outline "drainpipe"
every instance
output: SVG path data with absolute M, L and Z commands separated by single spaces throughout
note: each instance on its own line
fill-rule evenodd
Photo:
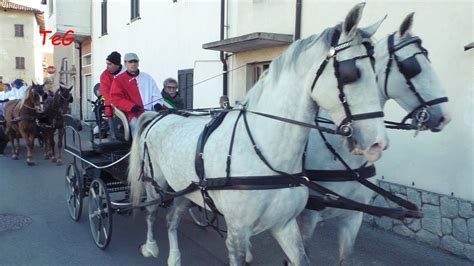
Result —
M 301 38 L 301 20 L 302 4 L 302 0 L 296 0 L 296 7 L 295 26 L 295 30 L 294 39 L 295 41 Z
M 220 61 L 222 62 L 223 66 L 223 94 L 221 95 L 228 95 L 228 75 L 227 70 L 228 72 L 227 58 L 224 52 L 225 51 L 220 51 Z M 221 0 L 220 25 L 220 40 L 224 40 L 225 20 L 225 0 Z
M 80 120 L 83 120 L 83 93 L 82 69 L 82 43 L 76 41 L 75 44 L 75 48 L 78 49 L 79 53 L 79 106 L 80 116 Z

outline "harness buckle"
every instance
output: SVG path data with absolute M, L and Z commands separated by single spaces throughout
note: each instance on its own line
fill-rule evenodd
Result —
M 426 107 L 424 107 L 415 114 L 415 116 L 416 120 L 420 123 L 424 123 L 428 121 L 430 119 L 430 115 Z
M 338 130 L 341 135 L 347 138 L 348 138 L 352 137 L 353 131 L 352 124 L 353 123 L 349 122 L 348 123 L 341 125 Z
M 338 200 L 340 197 L 339 196 L 327 193 L 326 192 L 323 197 L 328 200 Z
M 327 59 L 334 57 L 336 54 L 336 49 L 333 47 L 331 47 L 328 52 L 326 58 L 327 56 Z
M 197 184 L 199 187 L 201 191 L 206 191 L 208 184 L 207 179 L 203 178 L 205 179 L 200 180 Z

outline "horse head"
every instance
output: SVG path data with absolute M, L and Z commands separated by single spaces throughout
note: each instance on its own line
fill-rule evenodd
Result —
M 411 31 L 414 13 L 411 13 L 403 20 L 398 31 L 390 35 L 378 43 L 376 47 L 376 66 L 378 77 L 379 87 L 384 89 L 381 94 L 383 105 L 387 99 L 393 99 L 409 113 L 402 121 L 403 124 L 410 118 L 412 125 L 418 129 L 429 129 L 434 132 L 439 132 L 449 123 L 450 117 L 446 110 L 446 105 L 447 99 L 445 91 L 429 59 L 427 50 L 422 46 L 422 42 L 419 37 L 412 35 Z
M 60 85 L 60 88 L 56 91 L 55 96 L 55 98 L 59 107 L 63 114 L 66 114 L 70 112 L 69 104 L 73 102 L 73 97 L 71 92 L 73 87 L 72 85 L 68 88 L 63 85 Z
M 44 86 L 45 85 L 36 84 L 32 81 L 32 85 L 29 87 L 27 95 L 25 97 L 24 101 L 25 103 L 29 102 L 37 113 L 42 113 L 44 110 L 44 102 L 43 100 L 45 95 Z
M 362 30 L 357 27 L 362 15 L 365 4 L 358 4 L 348 13 L 344 22 L 326 32 L 326 43 L 324 51 L 308 48 L 305 56 L 301 56 L 298 63 L 311 69 L 311 73 L 316 73 L 316 77 L 308 74 L 306 78 L 307 89 L 313 99 L 317 104 L 328 112 L 334 122 L 338 126 L 338 130 L 346 139 L 350 150 L 355 154 L 363 154 L 370 161 L 378 160 L 388 143 L 387 135 L 385 129 L 382 108 L 379 101 L 379 92 L 376 81 L 376 76 L 374 71 L 373 44 L 371 38 L 385 18 L 366 29 Z M 323 62 L 318 61 L 314 62 L 315 54 L 319 52 L 326 54 Z

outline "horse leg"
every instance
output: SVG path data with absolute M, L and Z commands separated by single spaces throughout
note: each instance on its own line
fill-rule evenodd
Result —
M 65 129 L 63 128 L 59 128 L 58 131 L 58 140 L 57 147 L 58 145 L 57 160 L 57 166 L 62 165 L 62 152 L 64 140 Z
M 18 155 L 17 151 L 18 151 L 15 145 L 15 135 L 14 135 L 15 133 L 10 132 L 9 134 L 9 138 L 11 143 L 12 151 L 12 159 L 14 160 L 18 160 Z
M 272 229 L 272 234 L 279 244 L 285 253 L 287 257 L 290 261 L 291 265 L 310 265 L 309 260 L 305 252 L 303 243 L 298 226 L 296 219 L 293 219 L 285 225 L 279 228 Z
M 322 219 L 321 215 L 316 211 L 308 209 L 304 209 L 301 213 L 297 218 L 297 223 L 298 223 L 301 234 L 305 248 L 305 250 L 307 250 L 308 244 L 314 232 L 317 225 Z
M 27 144 L 27 164 L 30 166 L 36 165 L 35 164 L 33 160 L 33 151 L 35 136 L 34 134 L 23 134 L 25 135 L 24 138 Z
M 183 213 L 190 207 L 190 202 L 187 198 L 183 197 L 178 197 L 173 200 L 173 204 L 167 215 L 168 231 L 169 245 L 170 247 L 168 259 L 168 265 L 173 265 L 177 266 L 181 265 L 181 255 L 178 244 L 178 239 L 177 230 L 181 218 Z
M 20 150 L 20 138 L 18 135 L 16 138 L 16 148 L 15 152 L 17 156 L 19 156 Z
M 147 215 L 146 219 L 147 223 L 147 239 L 146 243 L 139 246 L 139 250 L 141 254 L 145 257 L 149 257 L 153 256 L 153 257 L 157 258 L 159 253 L 159 249 L 155 239 L 156 229 L 155 225 L 156 217 L 159 206 L 157 204 L 146 207 L 147 211 Z M 158 193 L 157 194 L 152 184 L 148 182 L 145 184 L 145 188 L 147 196 L 147 201 L 151 201 L 160 197 Z
M 229 255 L 229 261 L 231 266 L 237 266 L 245 265 L 246 254 L 249 250 L 250 246 L 250 234 L 251 230 L 246 228 L 237 227 L 233 223 L 227 222 L 227 234 L 226 245 L 228 249 Z
M 338 231 L 339 251 L 339 261 L 340 265 L 346 264 L 349 255 L 350 255 L 353 249 L 354 245 L 357 235 L 362 223 L 363 217 L 363 212 L 351 212 L 349 215 L 341 219 L 341 223 Z
M 51 132 L 50 136 L 51 146 L 51 162 L 55 163 L 56 161 L 57 163 L 57 159 L 55 149 L 55 145 L 56 145 L 54 137 L 54 128 Z
M 43 139 L 44 154 L 44 158 L 45 160 L 49 160 L 50 158 L 51 142 L 50 142 L 48 129 L 43 129 L 42 132 L 41 136 Z

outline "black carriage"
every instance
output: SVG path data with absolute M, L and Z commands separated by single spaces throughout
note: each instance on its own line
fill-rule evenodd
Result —
M 117 109 L 113 118 L 117 127 L 113 129 L 117 132 L 116 138 L 107 138 L 105 134 L 107 123 L 103 114 L 103 102 L 99 98 L 93 103 L 97 119 L 80 121 L 69 115 L 64 115 L 66 132 L 65 137 L 65 151 L 73 156 L 73 162 L 68 165 L 65 176 L 65 187 L 67 204 L 70 216 L 74 221 L 78 221 L 81 217 L 83 206 L 83 199 L 88 196 L 88 214 L 91 232 L 95 243 L 100 249 L 105 249 L 110 241 L 112 233 L 112 214 L 117 213 L 122 213 L 131 206 L 128 200 L 129 189 L 127 181 L 128 157 L 131 145 L 131 137 L 126 116 Z M 98 132 L 94 133 L 94 128 L 98 128 Z
M 75 222 L 80 220 L 83 207 L 83 199 L 88 197 L 88 217 L 93 240 L 100 249 L 105 249 L 110 242 L 112 234 L 112 217 L 114 213 L 123 214 L 129 214 L 132 206 L 129 200 L 129 187 L 127 182 L 128 160 L 131 144 L 131 134 L 125 114 L 114 108 L 114 126 L 115 138 L 107 138 L 108 126 L 104 118 L 104 102 L 99 99 L 93 102 L 97 119 L 81 121 L 70 115 L 64 115 L 66 133 L 65 138 L 65 151 L 73 156 L 73 161 L 67 167 L 65 177 L 65 188 L 67 205 L 70 216 Z M 189 209 L 191 216 L 198 226 L 206 227 L 203 210 L 199 206 L 194 206 Z M 97 132 L 93 131 L 95 127 Z

